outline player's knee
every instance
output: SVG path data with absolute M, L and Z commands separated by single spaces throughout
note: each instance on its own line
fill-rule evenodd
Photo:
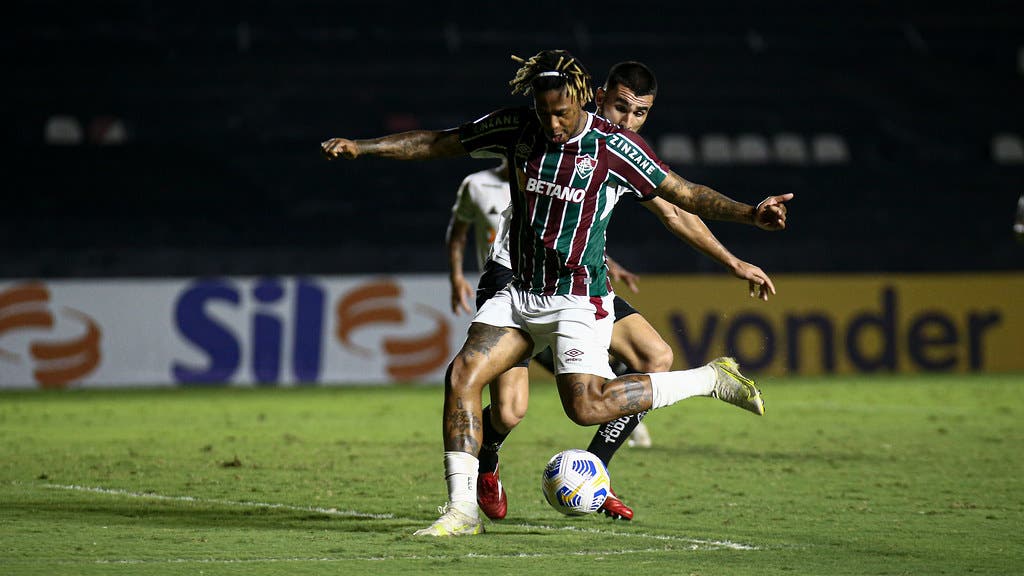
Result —
M 601 377 L 575 374 L 566 376 L 559 383 L 559 391 L 562 402 L 563 410 L 569 419 L 578 425 L 586 426 L 602 423 L 610 419 L 605 416 L 608 411 L 605 405 L 606 398 L 604 388 L 608 380 Z
M 582 426 L 588 426 L 602 423 L 608 420 L 605 416 L 605 412 L 599 398 L 595 397 L 591 394 L 585 394 L 583 395 L 574 397 L 573 401 L 563 406 L 566 415 L 576 424 Z
M 501 404 L 496 411 L 492 410 L 492 423 L 496 429 L 509 431 L 519 424 L 525 418 L 526 412 L 526 407 L 513 404 Z
M 640 373 L 664 372 L 671 370 L 674 359 L 672 348 L 663 340 L 648 343 L 641 352 L 640 359 L 640 365 L 633 368 Z
M 565 412 L 571 421 L 580 426 L 589 426 L 603 423 L 598 411 L 591 406 L 574 403 L 575 404 L 565 407 Z
M 446 374 L 445 383 L 447 389 L 457 394 L 476 389 L 483 388 L 477 380 L 478 368 L 475 363 L 468 361 L 461 355 L 457 355 L 449 365 Z
M 576 424 L 581 426 L 586 425 L 581 419 L 581 408 L 577 407 L 576 403 L 571 404 L 562 406 L 566 415 L 570 420 Z

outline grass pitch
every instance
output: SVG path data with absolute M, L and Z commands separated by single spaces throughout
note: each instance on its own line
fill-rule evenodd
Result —
M 1018 574 L 1024 572 L 1024 457 L 1024 377 L 1016 375 L 803 379 L 763 381 L 768 411 L 762 419 L 712 399 L 691 399 L 648 416 L 654 448 L 620 450 L 610 469 L 614 488 L 638 513 L 634 522 L 614 522 L 601 516 L 566 519 L 544 504 L 539 487 L 541 469 L 552 454 L 568 447 L 585 447 L 594 428 L 577 428 L 563 416 L 551 383 L 534 383 L 530 413 L 503 448 L 502 477 L 511 497 L 509 518 L 486 524 L 486 535 L 441 540 L 413 538 L 409 534 L 433 521 L 445 496 L 440 435 L 440 387 L 241 389 L 0 393 L 0 574 L 424 574 L 758 574 Z

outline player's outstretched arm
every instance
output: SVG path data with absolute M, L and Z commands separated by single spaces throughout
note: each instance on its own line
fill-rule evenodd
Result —
M 775 294 L 775 288 L 770 278 L 758 267 L 743 261 L 732 254 L 714 235 L 701 218 L 682 209 L 660 198 L 655 198 L 642 204 L 656 215 L 666 228 L 675 235 L 689 244 L 694 248 L 727 268 L 738 278 L 748 281 L 750 296 L 767 301 L 769 294 Z
M 786 227 L 786 208 L 784 203 L 794 197 L 792 193 L 767 198 L 756 207 L 736 201 L 706 186 L 689 182 L 674 172 L 670 173 L 655 191 L 658 196 L 687 211 L 707 219 L 729 221 L 754 225 L 766 230 L 780 230 Z
M 422 160 L 460 156 L 468 154 L 459 138 L 457 128 L 441 131 L 430 131 L 420 130 L 404 132 L 366 140 L 354 140 L 343 138 L 331 138 L 321 143 L 321 152 L 329 160 L 340 158 L 355 159 L 361 156 L 374 156 L 402 160 Z

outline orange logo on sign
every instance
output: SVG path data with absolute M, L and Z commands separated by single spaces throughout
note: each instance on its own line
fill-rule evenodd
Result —
M 34 362 L 33 375 L 40 388 L 61 388 L 90 374 L 99 364 L 101 357 L 100 347 L 101 330 L 93 319 L 80 311 L 66 307 L 61 309 L 63 316 L 72 317 L 86 327 L 82 336 L 67 341 L 34 341 L 29 344 L 28 352 Z M 55 325 L 54 315 L 49 306 L 49 291 L 44 284 L 37 283 L 26 283 L 0 292 L 0 345 L 5 334 L 16 331 L 36 329 L 52 331 Z M 0 362 L 20 363 L 21 356 L 0 346 Z
M 390 323 L 401 329 L 407 324 L 406 311 L 400 306 L 402 295 L 400 287 L 392 281 L 383 280 L 361 286 L 348 292 L 339 302 L 336 308 L 337 329 L 336 334 L 338 340 L 343 346 L 366 356 L 374 354 L 373 349 L 355 342 L 352 335 L 358 328 Z M 382 340 L 382 351 L 387 357 L 387 373 L 396 380 L 410 380 L 425 376 L 445 365 L 449 358 L 450 350 L 449 342 L 450 328 L 445 316 L 431 307 L 416 303 L 413 308 L 420 314 L 433 319 L 435 328 L 428 334 L 413 336 L 388 336 Z

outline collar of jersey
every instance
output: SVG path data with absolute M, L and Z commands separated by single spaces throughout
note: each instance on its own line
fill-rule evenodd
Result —
M 587 114 L 587 118 L 585 126 L 583 130 L 577 135 L 571 139 L 567 140 L 566 144 L 577 142 L 582 139 L 584 135 L 588 133 L 592 126 L 594 117 L 594 114 L 588 111 L 584 111 L 585 114 Z

